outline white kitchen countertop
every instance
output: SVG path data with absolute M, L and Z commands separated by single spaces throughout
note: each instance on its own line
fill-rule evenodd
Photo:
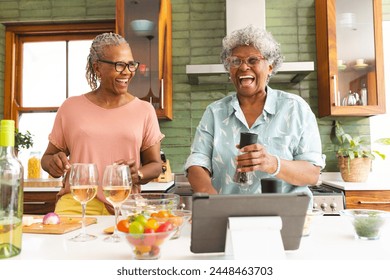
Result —
M 175 183 L 173 180 L 170 182 L 165 183 L 155 182 L 150 182 L 141 186 L 141 191 L 144 192 L 164 192 L 171 188 L 174 184 Z
M 310 236 L 302 237 L 299 250 L 286 251 L 286 260 L 386 260 L 390 260 L 390 223 L 385 227 L 382 236 L 379 240 L 367 241 L 355 239 L 353 229 L 349 220 L 341 216 L 321 216 L 313 222 Z M 125 239 L 119 243 L 109 243 L 102 241 L 107 235 L 102 232 L 105 228 L 113 225 L 114 216 L 98 216 L 98 222 L 86 228 L 87 233 L 95 234 L 99 238 L 88 242 L 73 242 L 68 239 L 77 234 L 79 230 L 60 235 L 52 234 L 23 234 L 22 253 L 10 260 L 127 260 L 133 259 L 130 246 Z M 182 235 L 177 239 L 167 241 L 162 249 L 161 260 L 218 260 L 231 259 L 222 253 L 214 254 L 195 254 L 190 251 L 190 235 L 191 227 L 189 223 L 183 228 Z
M 390 190 L 390 177 L 385 174 L 375 173 L 371 172 L 366 182 L 344 182 L 341 176 L 340 172 L 325 172 L 321 174 L 320 181 L 325 184 L 331 186 L 347 191 L 358 190 Z
M 25 187 L 23 188 L 24 192 L 57 192 L 62 188 L 60 187 Z

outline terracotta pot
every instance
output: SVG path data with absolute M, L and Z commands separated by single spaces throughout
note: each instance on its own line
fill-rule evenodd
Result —
M 371 159 L 369 158 L 360 158 L 350 159 L 347 157 L 338 157 L 338 163 L 340 171 L 342 178 L 345 182 L 364 182 L 367 180 L 371 167 Z

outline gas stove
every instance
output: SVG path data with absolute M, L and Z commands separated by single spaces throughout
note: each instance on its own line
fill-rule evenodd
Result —
M 340 210 L 345 209 L 345 198 L 344 193 L 342 190 L 329 186 L 325 184 L 319 184 L 321 185 L 309 186 L 309 188 L 313 194 L 313 209 L 321 209 L 325 215 L 338 215 Z

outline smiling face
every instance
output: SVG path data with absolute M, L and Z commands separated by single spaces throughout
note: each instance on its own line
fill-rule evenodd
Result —
M 128 89 L 128 85 L 130 81 L 135 74 L 135 72 L 131 72 L 127 67 L 121 72 L 117 72 L 114 64 L 107 63 L 98 61 L 95 65 L 95 70 L 98 75 L 101 78 L 100 83 L 100 88 L 107 92 L 109 92 L 117 95 L 126 94 Z M 130 47 L 126 44 L 122 44 L 117 46 L 110 46 L 105 48 L 104 55 L 100 59 L 113 62 L 123 62 L 128 63 L 134 60 Z
M 261 59 L 257 64 L 250 66 L 243 62 L 238 68 L 230 67 L 230 77 L 237 91 L 238 95 L 242 96 L 246 96 L 250 97 L 260 93 L 265 93 L 265 87 L 266 89 L 268 75 L 272 72 L 272 66 L 265 59 Z M 262 57 L 262 54 L 254 47 L 250 45 L 248 46 L 245 45 L 234 48 L 231 55 L 237 57 L 243 61 L 246 61 L 248 57 Z

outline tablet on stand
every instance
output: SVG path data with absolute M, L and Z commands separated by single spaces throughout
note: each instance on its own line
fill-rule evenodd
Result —
M 192 214 L 191 249 L 192 253 L 223 253 L 235 259 L 283 259 L 285 255 L 285 250 L 297 250 L 300 244 L 304 222 L 310 199 L 307 193 L 290 193 L 238 195 L 212 195 L 196 192 L 193 196 Z

